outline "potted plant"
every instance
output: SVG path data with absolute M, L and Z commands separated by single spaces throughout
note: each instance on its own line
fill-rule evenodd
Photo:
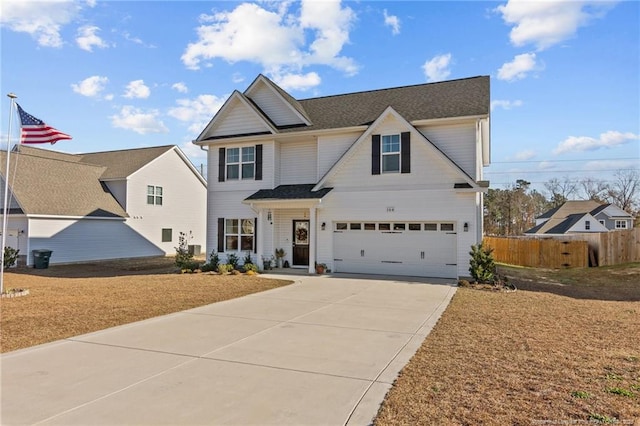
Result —
M 282 248 L 276 248 L 275 251 L 276 260 L 276 264 L 277 268 L 282 268 L 282 265 L 283 259 L 286 255 L 286 253 L 284 249 Z
M 323 274 L 327 269 L 327 265 L 323 263 L 316 263 L 315 267 L 316 269 L 316 273 L 319 274 Z

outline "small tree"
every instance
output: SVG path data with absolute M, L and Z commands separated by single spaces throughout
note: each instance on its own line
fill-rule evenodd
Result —
M 18 259 L 19 255 L 19 249 L 15 249 L 11 247 L 7 246 L 5 246 L 4 251 L 4 268 L 6 269 L 11 267 L 15 265 Z
M 482 241 L 480 244 L 471 246 L 471 250 L 469 253 L 471 257 L 469 271 L 472 277 L 476 282 L 485 283 L 493 282 L 496 270 L 496 266 L 492 255 L 493 249 L 483 247 Z
M 192 234 L 190 230 L 189 235 L 180 231 L 178 240 L 179 244 L 178 247 L 175 247 L 176 252 L 175 259 L 175 263 L 178 268 L 183 269 L 187 266 L 193 264 L 193 254 L 189 252 L 188 247 L 189 240 L 192 238 Z

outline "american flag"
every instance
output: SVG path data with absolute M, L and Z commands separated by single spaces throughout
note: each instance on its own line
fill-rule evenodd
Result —
M 69 135 L 61 132 L 45 123 L 41 120 L 27 113 L 21 108 L 19 104 L 16 104 L 17 106 L 21 122 L 21 143 L 26 144 L 48 143 L 55 144 L 58 140 L 71 139 L 73 138 Z

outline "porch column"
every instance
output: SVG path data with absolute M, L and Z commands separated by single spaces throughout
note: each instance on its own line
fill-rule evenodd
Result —
M 259 208 L 258 211 L 257 224 L 255 224 L 257 232 L 256 239 L 258 240 L 253 242 L 256 244 L 256 258 L 255 262 L 261 270 L 264 267 L 262 263 L 262 259 L 264 243 L 265 227 L 264 212 L 264 208 Z
M 309 270 L 308 270 L 310 274 L 315 273 L 316 251 L 316 230 L 317 226 L 316 221 L 316 206 L 309 208 L 310 213 L 309 218 Z

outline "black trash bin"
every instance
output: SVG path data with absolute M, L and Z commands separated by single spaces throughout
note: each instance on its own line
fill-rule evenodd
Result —
M 47 269 L 49 265 L 49 260 L 51 256 L 52 252 L 51 250 L 46 250 L 41 249 L 37 250 L 32 250 L 34 261 L 34 268 L 39 269 Z

